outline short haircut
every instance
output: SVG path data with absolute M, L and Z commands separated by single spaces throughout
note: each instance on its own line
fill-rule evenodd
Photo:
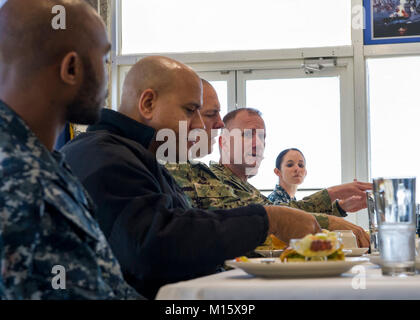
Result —
M 75 51 L 81 56 L 83 64 L 87 61 L 90 48 L 96 45 L 97 38 L 95 35 L 95 30 L 91 27 L 92 17 L 95 10 L 84 1 L 74 2 L 74 5 L 66 5 L 68 1 L 60 0 L 38 1 L 43 4 L 36 5 L 20 12 L 16 5 L 12 5 L 8 8 L 3 7 L 0 11 L 0 28 L 1 32 L 0 43 L 0 65 L 7 65 L 16 62 L 17 67 L 16 71 L 26 78 L 43 67 L 52 65 L 62 59 L 68 52 Z M 53 17 L 51 10 L 55 5 L 64 5 L 66 8 L 66 26 L 64 30 L 56 30 L 52 27 L 51 20 Z
M 299 149 L 295 148 L 288 148 L 279 153 L 279 155 L 277 156 L 275 164 L 277 169 L 280 169 L 282 163 L 285 156 L 288 152 L 294 150 L 292 151 L 297 151 L 301 154 L 305 161 L 306 161 L 304 156 L 302 152 Z
M 262 117 L 262 113 L 258 110 L 253 108 L 239 108 L 237 109 L 232 111 L 228 113 L 224 116 L 223 121 L 224 122 L 226 127 L 228 126 L 228 123 L 234 119 L 238 113 L 247 111 L 249 115 L 255 115 L 261 117 Z

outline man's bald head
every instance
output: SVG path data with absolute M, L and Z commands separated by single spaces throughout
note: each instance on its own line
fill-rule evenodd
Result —
M 71 51 L 77 52 L 84 59 L 89 49 L 96 45 L 95 33 L 98 29 L 98 24 L 104 24 L 93 8 L 83 1 L 79 0 L 8 0 L 0 9 L 0 70 L 6 67 L 12 68 L 15 73 L 20 74 L 26 78 L 36 71 L 46 66 L 55 64 L 61 60 L 65 54 Z M 57 14 L 52 13 L 52 8 L 57 5 L 65 7 L 66 29 L 55 30 L 52 25 L 52 21 Z
M 82 0 L 9 0 L 0 6 L 0 99 L 4 102 L 22 118 L 48 148 L 52 148 L 56 135 L 65 123 L 91 124 L 98 120 L 100 109 L 104 106 L 107 93 L 107 70 L 105 64 L 106 58 L 111 46 L 102 20 L 92 7 Z
M 118 111 L 131 118 L 154 129 L 159 133 L 164 134 L 168 137 L 175 133 L 176 143 L 180 146 L 175 148 L 176 152 L 184 148 L 184 135 L 195 129 L 205 129 L 199 110 L 202 105 L 203 96 L 201 79 L 191 68 L 179 62 L 169 58 L 157 56 L 151 56 L 141 60 L 132 67 L 125 78 L 121 102 Z M 149 147 L 154 153 L 163 141 L 158 137 Z M 193 142 L 188 139 L 187 148 L 192 146 Z M 173 142 L 168 140 L 169 145 Z
M 167 93 L 177 88 L 177 83 L 179 82 L 192 80 L 201 82 L 201 81 L 197 74 L 189 67 L 175 60 L 166 57 L 158 56 L 151 56 L 142 59 L 133 66 L 128 73 L 124 82 L 121 103 L 119 111 L 127 115 L 131 115 L 137 112 L 139 100 L 143 92 L 147 89 L 152 89 L 159 96 Z

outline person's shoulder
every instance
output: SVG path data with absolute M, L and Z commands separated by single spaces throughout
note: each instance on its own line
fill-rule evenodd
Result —
M 181 177 L 185 179 L 189 179 L 192 182 L 199 182 L 202 184 L 208 184 L 208 182 L 215 179 L 218 180 L 217 176 L 215 175 L 205 163 L 199 161 L 194 160 L 184 163 L 169 163 L 165 165 L 165 166 L 172 175 L 176 177 Z
M 59 150 L 65 153 L 69 151 L 73 151 L 75 149 L 86 148 L 86 149 L 98 147 L 103 148 L 110 144 L 114 148 L 122 147 L 129 145 L 134 145 L 140 148 L 144 148 L 144 147 L 132 140 L 106 130 L 98 130 L 96 131 L 89 131 L 81 133 L 74 138 Z
M 211 185 L 217 185 L 215 186 L 222 184 L 221 180 L 219 178 L 210 168 L 210 167 L 205 164 L 201 162 L 196 162 L 198 163 L 193 164 L 193 170 L 195 170 L 198 182 L 202 184 Z
M 180 163 L 174 163 L 166 162 L 168 163 L 162 162 L 161 164 L 165 166 L 167 170 L 171 172 L 171 173 L 188 172 L 193 170 L 192 166 L 190 162 Z
M 0 201 L 2 204 L 2 211 L 3 219 L 9 221 L 13 225 L 18 225 L 20 221 L 39 221 L 46 217 L 48 208 L 54 208 L 54 212 L 59 212 L 68 211 L 70 215 L 82 210 L 83 205 L 69 196 L 69 190 L 65 190 L 65 187 L 59 183 L 59 179 L 54 172 L 49 172 L 44 169 L 40 170 L 36 168 L 27 168 L 26 170 L 16 171 L 0 180 Z M 20 226 L 27 226 L 28 222 L 24 222 Z
M 80 165 L 80 158 L 85 156 L 88 160 L 95 158 L 96 162 L 89 165 L 97 167 L 105 167 L 110 165 L 115 166 L 131 164 L 134 167 L 140 166 L 140 162 L 144 162 L 148 166 L 156 166 L 156 158 L 153 153 L 137 142 L 114 133 L 104 130 L 81 133 L 59 150 L 65 155 L 66 160 L 75 171 L 74 167 Z
M 45 167 L 41 159 L 35 157 L 35 155 L 23 152 L 19 153 L 11 154 L 4 153 L 0 147 L 0 150 L 3 154 L 2 160 L 0 164 L 0 199 L 18 199 L 30 201 L 35 201 L 40 195 L 42 188 L 40 181 L 43 176 L 50 173 Z
M 212 172 L 217 173 L 215 172 L 219 173 L 223 173 L 224 169 L 224 166 L 218 163 L 219 162 L 210 161 L 209 166 L 209 168 Z
M 14 164 L 10 166 L 9 161 L 3 162 L 0 166 L 0 172 L 2 176 L 0 180 L 0 203 L 2 203 L 4 218 L 14 222 L 35 219 L 41 219 L 47 215 L 48 208 L 60 213 L 67 212 L 69 216 L 90 208 L 89 204 L 85 197 L 81 185 L 74 183 L 74 179 L 65 171 L 59 172 L 60 168 L 54 161 L 52 157 L 48 158 L 45 154 L 38 158 L 33 155 L 29 155 L 20 159 L 14 157 L 9 158 L 14 160 Z
M 274 191 L 272 191 L 268 196 L 267 198 L 271 201 L 273 202 L 274 201 L 278 199 L 279 198 L 278 194 Z
M 3 232 L 7 237 L 2 241 L 11 241 L 17 244 L 22 242 L 31 243 L 35 240 L 36 234 L 39 233 L 40 223 L 43 218 L 43 211 L 45 204 L 43 200 L 44 196 L 44 191 L 42 185 L 40 185 L 40 171 L 33 168 L 22 170 L 15 169 L 10 171 L 0 179 L 0 201 L 1 205 L 0 218 L 1 222 L 0 230 L 0 234 Z M 15 248 L 18 255 L 25 255 L 25 250 L 18 246 Z M 7 246 L 7 243 L 2 244 Z

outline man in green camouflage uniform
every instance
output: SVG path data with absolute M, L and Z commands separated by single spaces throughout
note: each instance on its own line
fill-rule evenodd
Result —
M 211 161 L 210 168 L 202 162 L 192 160 L 187 163 L 179 164 L 167 164 L 166 167 L 174 177 L 185 193 L 189 196 L 192 206 L 205 209 L 229 209 L 247 205 L 254 203 L 265 205 L 270 205 L 273 203 L 257 189 L 246 181 L 244 181 L 235 175 L 226 166 Z M 328 228 L 328 219 L 324 214 L 331 214 L 340 217 L 343 215 L 338 208 L 336 202 L 331 203 L 327 190 L 322 190 L 300 201 L 293 201 L 289 204 L 281 204 L 309 212 L 324 213 L 317 216 L 318 222 L 322 228 Z M 203 81 L 203 105 L 201 113 L 210 138 L 210 133 L 208 129 L 215 128 L 213 120 L 205 118 L 208 111 L 215 105 L 220 107 L 214 88 L 207 82 Z M 218 124 L 218 128 L 222 127 L 219 120 Z M 208 149 L 211 150 L 211 144 Z
M 192 206 L 200 208 L 210 209 L 233 208 L 244 206 L 254 203 L 266 205 L 272 204 L 270 200 L 244 179 L 240 178 L 224 165 L 215 162 L 211 162 L 209 167 L 203 163 L 198 161 L 188 161 L 190 162 L 178 164 L 167 164 L 166 167 L 176 180 L 183 190 L 189 197 Z M 314 194 L 299 201 L 293 201 L 288 204 L 281 204 L 283 205 L 303 210 L 314 214 L 321 227 L 326 229 L 330 228 L 329 221 L 334 219 L 334 226 L 336 231 L 343 224 L 342 229 L 355 228 L 354 231 L 364 237 L 361 232 L 360 228 L 342 219 L 331 218 L 331 215 L 340 218 L 348 215 L 338 205 L 336 200 L 332 202 L 328 190 L 324 189 Z M 200 113 L 205 113 L 207 108 L 215 104 L 214 100 L 218 98 L 210 84 L 203 82 L 203 107 Z M 353 194 L 359 194 L 365 192 L 351 184 L 333 187 L 337 196 L 352 197 Z M 203 116 L 203 120 L 209 137 L 211 136 L 209 132 L 212 127 L 212 121 Z M 365 206 L 364 201 L 356 201 L 360 202 L 354 207 L 354 211 L 360 210 Z M 206 98 L 206 92 L 213 92 L 213 99 Z
M 73 176 L 62 155 L 53 149 L 57 134 L 67 121 L 78 123 L 90 123 L 95 121 L 104 102 L 107 78 L 100 68 L 104 68 L 104 59 L 110 47 L 103 22 L 94 10 L 82 1 L 67 1 L 53 0 L 43 1 L 9 0 L 0 7 L 0 208 L 0 299 L 124 299 L 141 297 L 124 280 L 120 267 L 96 221 L 92 217 L 94 211 L 93 204 L 79 181 Z M 56 5 L 65 5 L 67 18 L 67 30 L 55 31 L 51 28 L 52 8 Z M 85 51 L 86 45 L 93 43 L 95 48 Z M 40 48 L 42 42 L 46 47 Z
M 209 167 L 201 162 L 192 160 L 188 163 L 178 164 L 167 164 L 166 167 L 188 197 L 193 207 L 208 209 L 229 209 L 248 205 L 253 203 L 265 205 L 272 205 L 272 202 L 257 189 L 249 183 L 243 181 L 237 177 L 226 167 L 215 162 L 211 162 Z M 313 213 L 321 213 L 316 215 L 317 220 L 321 227 L 327 229 L 328 227 L 328 217 L 324 214 L 332 214 L 337 216 L 341 216 L 334 202 L 332 206 L 327 190 L 323 190 L 314 194 L 299 201 L 293 201 L 288 204 L 281 204 Z

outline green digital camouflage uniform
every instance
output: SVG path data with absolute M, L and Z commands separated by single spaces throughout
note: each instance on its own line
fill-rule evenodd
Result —
M 19 300 L 24 299 L 115 299 L 137 298 L 141 297 L 124 280 L 118 263 L 96 221 L 92 218 L 93 204 L 81 184 L 71 173 L 61 153 L 47 150 L 20 117 L 12 110 L 0 101 L 0 276 L 0 300 L 5 299 Z M 59 287 L 53 285 L 54 275 L 60 276 Z M 60 271 L 52 271 L 58 265 Z
M 215 162 L 211 162 L 209 167 L 203 163 L 196 161 L 190 161 L 189 163 L 179 164 L 167 164 L 166 167 L 173 176 L 182 189 L 188 196 L 192 206 L 205 209 L 227 209 L 234 208 L 251 204 L 273 205 L 273 203 L 258 190 L 249 183 L 243 181 L 235 175 L 226 167 Z M 299 201 L 293 201 L 281 205 L 299 209 L 309 212 L 314 213 L 317 220 L 321 227 L 328 230 L 328 218 L 326 214 L 342 217 L 334 201 L 332 205 L 328 192 L 324 189 Z

